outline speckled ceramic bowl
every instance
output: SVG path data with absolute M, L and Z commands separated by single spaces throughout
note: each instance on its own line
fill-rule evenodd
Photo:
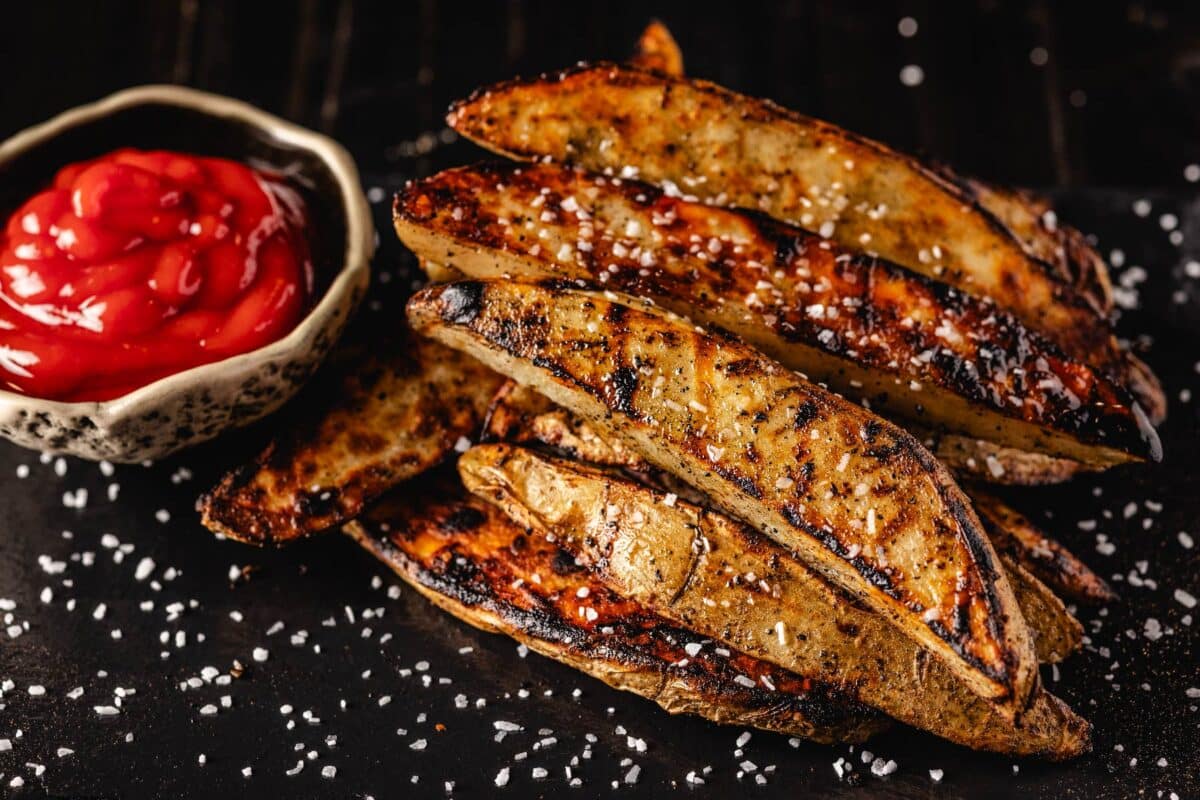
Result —
M 300 324 L 284 338 L 249 353 L 182 371 L 110 401 L 69 403 L 44 400 L 0 390 L 0 436 L 30 448 L 88 458 L 127 462 L 157 458 L 259 419 L 282 405 L 311 375 L 340 334 L 366 290 L 375 237 L 370 211 L 352 158 L 338 143 L 236 100 L 175 86 L 145 86 L 120 92 L 95 103 L 76 108 L 0 143 L 0 214 L 6 215 L 50 180 L 60 166 L 125 147 L 170 149 L 229 158 L 280 171 L 307 197 L 313 233 L 313 256 L 321 297 Z

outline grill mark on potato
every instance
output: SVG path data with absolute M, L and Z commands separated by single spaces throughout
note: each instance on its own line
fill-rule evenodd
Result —
M 623 413 L 628 414 L 634 413 L 633 396 L 638 387 L 638 373 L 632 366 L 625 366 L 618 369 L 612 374 L 611 383 L 614 395 L 611 404 Z
M 815 403 L 810 400 L 806 400 L 800 406 L 793 418 L 793 426 L 798 432 L 806 429 L 810 423 L 817 419 L 818 414 L 818 410 Z

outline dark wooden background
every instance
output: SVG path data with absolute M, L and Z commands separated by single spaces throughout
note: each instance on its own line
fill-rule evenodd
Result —
M 8 133 L 118 88 L 146 82 L 176 82 L 237 96 L 334 135 L 351 147 L 365 172 L 382 172 L 410 152 L 403 144 L 438 126 L 446 103 L 485 81 L 561 67 L 580 59 L 621 58 L 651 14 L 667 22 L 683 46 L 690 72 L 847 126 L 905 149 L 923 151 L 992 180 L 1030 185 L 1180 185 L 1184 166 L 1200 158 L 1200 3 L 1021 0 L 912 1 L 792 0 L 777 3 L 621 2 L 585 3 L 560 0 L 496 0 L 489 2 L 302 0 L 293 3 L 234 0 L 5 3 L 0 60 L 4 83 L 0 131 Z M 902 86 L 898 73 L 908 63 L 921 66 L 926 79 L 915 89 Z M 911 39 L 900 36 L 896 24 L 905 15 L 917 19 L 920 29 Z M 1047 54 L 1045 65 L 1035 65 L 1030 53 L 1041 46 Z

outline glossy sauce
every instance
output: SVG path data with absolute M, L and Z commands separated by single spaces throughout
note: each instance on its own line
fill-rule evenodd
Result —
M 61 169 L 48 188 L 32 197 L 11 215 L 0 237 L 0 387 L 42 398 L 72 401 L 111 399 L 170 374 L 259 348 L 291 332 L 312 303 L 314 288 L 305 206 L 299 194 L 280 179 L 229 160 L 162 151 L 120 150 L 91 161 L 72 164 Z

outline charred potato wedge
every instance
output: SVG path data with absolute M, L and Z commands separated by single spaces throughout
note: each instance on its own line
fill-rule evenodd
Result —
M 397 484 L 437 465 L 453 450 L 460 437 L 476 437 L 491 395 L 504 380 L 465 354 L 427 340 L 407 336 L 382 348 L 379 354 L 348 363 L 332 403 L 315 414 L 287 424 L 287 433 L 271 442 L 254 461 L 231 471 L 197 503 L 204 525 L 233 539 L 258 545 L 279 545 L 328 529 L 356 516 L 368 502 Z
M 512 443 L 541 442 L 582 461 L 643 471 L 650 469 L 650 465 L 620 440 L 606 437 L 529 387 L 509 381 L 494 397 L 485 426 L 483 440 Z
M 681 200 L 639 182 L 611 179 L 556 165 L 484 166 L 448 170 L 408 186 L 395 200 L 395 225 L 400 238 L 424 260 L 441 263 L 474 278 L 502 277 L 587 279 L 622 292 L 648 298 L 667 308 L 734 333 L 783 364 L 850 397 L 865 399 L 881 413 L 1031 451 L 1043 452 L 1101 466 L 1158 457 L 1159 445 L 1153 429 L 1126 392 L 1096 370 L 1067 356 L 997 307 L 893 264 L 842 250 L 819 236 L 763 216 Z
M 1000 559 L 1033 637 L 1039 661 L 1043 663 L 1059 663 L 1081 649 L 1083 637 L 1083 627 L 1067 608 L 1063 601 L 1043 582 L 1023 567 L 1015 557 L 1007 553 L 1001 553 Z
M 1051 204 L 1045 199 L 1027 190 L 998 187 L 971 177 L 961 176 L 944 165 L 929 165 L 1001 221 L 1011 234 L 1036 258 L 1055 267 L 1055 271 L 1102 315 L 1109 316 L 1114 304 L 1112 286 L 1107 264 L 1078 229 L 1059 224 Z M 638 41 L 635 56 L 628 62 L 634 67 L 659 71 L 674 77 L 684 77 L 683 53 L 667 28 L 656 19 L 647 27 Z M 1167 412 L 1166 398 L 1160 383 L 1150 367 L 1126 350 L 1121 371 L 1143 405 L 1150 420 L 1157 425 L 1165 419 Z M 1024 466 L 1024 460 L 1009 474 L 1033 479 L 1036 471 Z M 1048 478 L 1052 473 L 1041 473 Z
M 756 209 L 824 234 L 846 247 L 865 250 L 950 283 L 970 293 L 986 296 L 1058 342 L 1070 355 L 1103 366 L 1119 365 L 1122 359 L 1106 323 L 1087 296 L 1076 289 L 1072 276 L 1081 269 L 1065 261 L 1073 252 L 1053 240 L 1029 250 L 986 205 L 992 197 L 968 194 L 958 182 L 906 155 L 831 125 L 706 82 L 609 64 L 580 66 L 532 80 L 515 80 L 488 87 L 452 107 L 447 122 L 462 135 L 496 152 L 520 159 L 568 161 L 589 169 L 676 187 L 682 193 L 717 202 Z M 1050 233 L 1032 225 L 1023 231 L 1026 237 L 1041 242 Z M 1062 256 L 1057 265 L 1038 258 L 1038 254 Z
M 1060 225 L 1050 202 L 1026 190 L 997 187 L 971 177 L 962 176 L 944 165 L 936 165 L 935 169 L 947 180 L 957 185 L 960 191 L 999 219 L 1010 234 L 1018 240 L 1028 252 L 1041 261 L 1054 266 L 1059 277 L 1074 287 L 1100 314 L 1107 315 L 1113 308 L 1114 302 L 1110 277 L 1107 265 L 1081 232 L 1069 226 Z
M 1031 451 L 1008 447 L 984 440 L 945 432 L 932 432 L 917 425 L 906 425 L 937 458 L 961 479 L 998 485 L 1035 486 L 1063 483 L 1080 474 L 1102 470 L 1099 466 Z
M 947 665 L 895 631 L 884 619 L 838 590 L 780 546 L 743 524 L 679 499 L 576 465 L 547 459 L 525 449 L 506 445 L 483 445 L 470 450 L 459 460 L 459 471 L 468 489 L 503 508 L 518 524 L 563 548 L 619 593 L 678 623 L 765 661 L 855 690 L 859 699 L 900 720 L 967 746 L 1004 753 L 1066 759 L 1087 749 L 1087 724 L 1054 698 L 1037 688 L 1019 722 L 972 692 Z
M 935 657 L 943 659 L 972 690 L 1017 714 L 1038 683 L 1033 641 L 989 543 L 966 499 L 945 470 L 911 435 L 840 397 L 806 381 L 732 337 L 709 334 L 678 317 L 620 295 L 506 281 L 448 283 L 420 291 L 408 303 L 412 328 L 471 354 L 498 371 L 532 387 L 605 431 L 613 431 L 648 461 L 706 493 L 717 506 L 744 519 L 796 553 L 838 585 L 872 607 Z
M 483 428 L 481 441 L 512 441 L 514 436 L 523 436 L 528 430 L 534 418 L 557 408 L 548 398 L 529 387 L 508 379 L 496 392 L 490 401 Z
M 657 71 L 667 75 L 680 76 L 684 74 L 684 65 L 682 51 L 667 27 L 658 20 L 654 20 L 644 30 L 637 41 L 634 54 L 629 61 L 630 65 L 643 69 Z
M 1068 599 L 1087 604 L 1102 604 L 1116 599 L 1116 595 L 1107 582 L 1059 542 L 1051 538 L 1033 522 L 1019 512 L 990 493 L 975 487 L 968 487 L 967 491 L 980 518 L 988 530 L 997 551 L 1017 562 L 1051 588 Z
M 827 743 L 859 742 L 887 726 L 887 719 L 839 690 L 736 652 L 707 646 L 691 656 L 689 644 L 702 638 L 667 621 L 635 602 L 619 596 L 542 537 L 531 536 L 495 508 L 470 496 L 461 487 L 392 494 L 345 529 L 352 537 L 436 605 L 464 621 L 486 631 L 508 634 L 537 652 L 578 669 L 614 687 L 651 699 L 670 713 L 693 713 L 718 723 L 757 727 Z
M 929 168 L 935 170 L 1002 222 L 1010 234 L 1017 239 L 1030 255 L 1056 268 L 1056 272 L 1079 291 L 1099 313 L 1108 314 L 1113 307 L 1113 294 L 1107 265 L 1078 230 L 1059 224 L 1052 207 L 1046 199 L 1026 190 L 993 186 L 974 178 L 959 175 L 944 165 L 930 163 Z M 635 68 L 656 70 L 674 77 L 684 77 L 683 53 L 667 28 L 655 19 L 643 32 L 637 43 L 635 55 L 628 63 Z

